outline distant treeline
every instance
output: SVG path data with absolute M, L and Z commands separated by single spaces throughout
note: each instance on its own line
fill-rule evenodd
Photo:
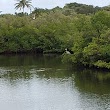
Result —
M 0 53 L 12 53 L 33 52 L 37 52 L 35 53 L 44 52 L 42 53 L 48 52 L 63 53 L 65 49 L 66 48 L 67 48 L 72 51 L 73 51 L 73 54 L 64 54 L 63 57 L 63 61 L 71 62 L 77 64 L 81 64 L 91 66 L 101 67 L 106 68 L 110 68 L 110 10 L 109 6 L 103 7 L 95 7 L 91 5 L 80 4 L 76 3 L 69 3 L 71 4 L 66 4 L 63 8 L 57 7 L 50 9 L 35 8 L 35 9 L 31 14 L 23 13 L 15 13 L 15 15 L 8 14 L 0 15 Z

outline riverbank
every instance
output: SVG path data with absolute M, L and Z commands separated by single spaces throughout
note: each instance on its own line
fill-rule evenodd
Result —
M 10 54 L 63 54 L 64 52 L 64 51 L 56 49 L 57 50 L 48 50 L 44 51 L 41 49 L 37 49 L 35 50 L 30 50 L 22 51 L 14 52 L 12 51 L 8 52 L 10 51 L 0 53 L 0 55 L 4 55 L 8 54 L 12 55 Z
M 93 7 L 94 11 L 90 13 L 79 13 L 73 9 L 77 6 L 82 9 L 82 7 L 86 5 L 74 3 L 72 4 L 67 4 L 66 7 L 62 8 L 62 9 L 57 7 L 57 9 L 51 10 L 46 10 L 39 15 L 36 14 L 36 19 L 32 20 L 32 15 L 27 15 L 19 16 L 19 14 L 13 15 L 8 14 L 4 15 L 0 15 L 0 53 L 7 54 L 16 53 L 14 54 L 23 53 L 54 53 L 63 53 L 65 49 L 70 49 L 73 53 L 72 55 L 68 56 L 67 61 L 71 61 L 72 63 L 76 64 L 80 63 L 86 66 L 88 65 L 91 66 L 89 67 L 94 66 L 98 68 L 106 68 L 110 69 L 110 37 L 109 39 L 110 33 L 110 15 L 109 10 L 105 8 L 101 8 L 98 10 Z M 89 5 L 87 7 L 91 9 Z

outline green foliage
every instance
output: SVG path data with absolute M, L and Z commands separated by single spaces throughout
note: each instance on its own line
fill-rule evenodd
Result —
M 30 17 L 32 16 L 27 16 L 9 15 L 1 15 L 0 18 L 0 25 L 1 29 L 0 32 L 0 43 L 1 47 L 0 49 L 0 53 L 9 52 L 7 53 L 15 52 L 34 51 L 35 51 L 38 49 L 40 49 L 44 51 L 45 52 L 63 52 L 66 47 L 70 48 L 71 47 L 72 47 L 73 42 L 72 33 L 74 32 L 73 29 L 73 25 L 72 23 L 73 19 L 70 19 L 72 18 L 66 16 L 60 12 L 51 12 L 48 14 L 46 13 L 34 20 Z
M 110 68 L 110 18 L 110 14 L 109 12 L 104 10 L 104 8 L 96 7 L 90 6 L 92 5 L 87 5 L 75 3 L 69 3 L 71 4 L 66 4 L 63 8 L 57 7 L 56 7 L 52 9 L 48 9 L 36 8 L 29 16 L 28 14 L 24 16 L 24 13 L 16 13 L 16 15 L 12 15 L 8 14 L 4 15 L 0 15 L 0 53 L 9 53 L 16 52 L 14 53 L 22 52 L 26 52 L 31 51 L 38 52 L 38 50 L 42 50 L 45 53 L 49 52 L 52 53 L 57 52 L 55 53 L 61 52 L 62 54 L 65 50 L 65 48 L 69 49 L 69 50 L 73 51 L 73 54 L 63 54 L 63 58 L 62 58 L 64 62 L 71 62 L 76 64 L 80 64 L 99 67 L 108 68 Z M 36 19 L 32 19 L 34 14 Z
M 110 17 L 110 14 L 104 11 L 100 11 L 94 15 L 91 19 L 91 21 L 92 25 L 98 34 L 99 37 L 101 33 L 108 28 L 110 28 L 110 19 L 109 21 Z
M 49 13 L 51 11 L 48 9 L 38 8 L 34 8 L 34 11 L 31 13 L 34 14 L 38 17 L 42 15 L 42 14 Z
M 75 21 L 74 25 L 76 28 L 75 33 L 72 35 L 74 36 L 72 49 L 73 53 L 70 57 L 69 59 L 68 56 L 65 56 L 64 59 L 68 60 L 76 64 L 81 64 L 90 66 L 94 66 L 102 68 L 110 68 L 110 28 L 109 30 L 110 26 L 110 14 L 108 12 L 104 11 L 101 11 L 91 16 L 86 16 L 78 15 L 76 19 L 74 19 Z
M 62 62 L 65 63 L 72 63 L 72 58 L 71 60 L 72 56 L 73 55 L 64 53 L 62 55 Z
M 110 61 L 109 63 L 99 60 L 94 64 L 94 65 L 98 67 L 99 68 L 105 68 L 110 69 Z
M 80 14 L 84 14 L 89 15 L 87 14 L 92 14 L 102 9 L 99 7 L 95 7 L 91 5 L 82 4 L 74 2 L 75 3 L 70 3 L 65 5 L 64 8 L 68 8 L 73 10 L 77 13 Z

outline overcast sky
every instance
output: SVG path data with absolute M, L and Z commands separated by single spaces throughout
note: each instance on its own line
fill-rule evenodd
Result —
M 63 7 L 66 3 L 70 3 L 74 2 L 88 4 L 88 5 L 101 6 L 105 6 L 110 5 L 110 0 L 32 0 L 32 4 L 34 7 L 43 8 L 50 8 L 48 9 L 58 6 Z M 16 2 L 16 0 L 0 0 L 0 9 L 2 12 L 2 14 L 6 13 L 10 13 L 14 14 L 16 10 L 14 8 L 15 6 L 14 5 Z

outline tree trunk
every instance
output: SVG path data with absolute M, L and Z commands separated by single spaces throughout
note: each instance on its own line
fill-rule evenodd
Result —
M 32 11 L 30 7 L 30 15 Z
M 24 7 L 23 9 L 23 15 L 24 13 Z

